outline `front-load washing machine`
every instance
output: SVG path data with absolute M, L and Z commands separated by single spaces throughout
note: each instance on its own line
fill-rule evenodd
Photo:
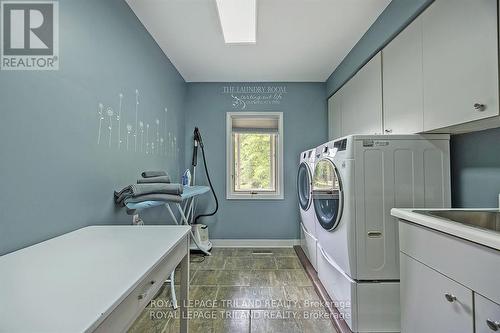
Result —
M 449 135 L 353 135 L 329 142 L 317 148 L 313 184 L 313 204 L 317 221 L 318 251 L 318 271 L 319 277 L 332 299 L 350 304 L 343 312 L 351 319 L 346 321 L 354 332 L 399 332 L 399 256 L 397 220 L 390 215 L 391 208 L 441 208 L 450 206 Z
M 314 209 L 312 202 L 312 179 L 314 168 L 315 155 L 316 149 L 310 149 L 300 154 L 297 178 L 297 184 L 298 198 L 301 221 L 300 220 L 301 238 L 301 246 L 313 267 L 317 270 L 317 246 L 316 225 Z

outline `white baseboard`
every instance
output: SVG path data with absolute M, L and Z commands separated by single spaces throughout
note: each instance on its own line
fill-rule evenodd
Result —
M 292 247 L 296 245 L 300 245 L 300 239 L 211 239 L 213 247 L 218 248 L 230 247 L 239 248 L 265 248 L 276 247 L 274 248 Z

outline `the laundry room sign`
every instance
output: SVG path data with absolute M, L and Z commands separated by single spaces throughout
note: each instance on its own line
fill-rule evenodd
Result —
M 247 85 L 243 86 L 224 86 L 221 94 L 223 94 L 231 97 L 232 109 L 243 110 L 251 106 L 264 106 L 279 105 L 287 93 L 286 86 L 279 86 L 271 85 L 267 86 L 251 85 Z

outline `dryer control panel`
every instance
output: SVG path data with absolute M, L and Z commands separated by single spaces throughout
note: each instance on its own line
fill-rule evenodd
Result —
M 338 151 L 345 151 L 347 148 L 347 139 L 343 139 L 334 142 L 334 148 L 337 148 Z
M 331 141 L 317 147 L 315 151 L 315 157 L 316 159 L 320 159 L 322 157 L 334 157 L 338 152 L 342 152 L 347 150 L 348 149 L 348 145 L 351 146 L 349 143 L 349 137 L 339 139 L 335 141 Z
M 313 149 L 314 150 L 310 150 L 308 153 L 308 160 L 310 163 L 314 163 L 315 161 L 315 150 Z

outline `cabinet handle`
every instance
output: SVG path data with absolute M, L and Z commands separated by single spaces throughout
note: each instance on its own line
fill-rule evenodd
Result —
M 453 295 L 449 293 L 446 293 L 445 296 L 446 300 L 451 303 L 452 303 L 457 300 L 456 296 Z
M 391 129 L 385 129 L 385 132 L 387 133 L 391 133 L 394 131 Z
M 475 103 L 474 105 L 474 109 L 477 111 L 481 112 L 486 110 L 486 105 L 484 104 L 479 103 Z
M 498 331 L 500 328 L 500 322 L 487 319 L 486 322 L 488 327 L 493 331 Z

